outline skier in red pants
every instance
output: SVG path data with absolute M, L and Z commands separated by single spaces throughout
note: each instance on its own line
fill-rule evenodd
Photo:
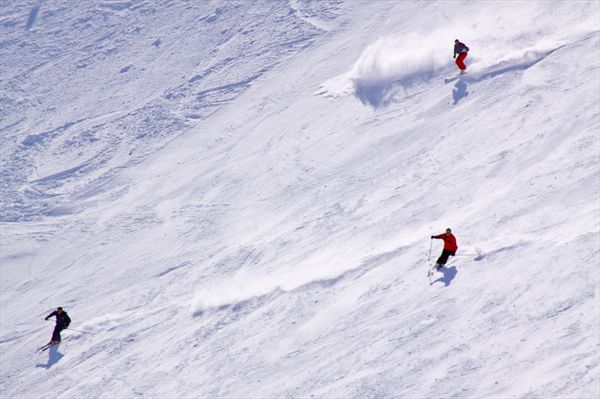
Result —
M 468 54 L 469 48 L 463 43 L 456 39 L 454 46 L 454 56 L 452 56 L 456 59 L 455 63 L 461 71 L 461 74 L 466 72 L 466 66 L 464 62 Z

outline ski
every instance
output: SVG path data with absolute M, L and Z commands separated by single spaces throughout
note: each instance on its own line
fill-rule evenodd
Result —
M 445 84 L 458 80 L 461 76 L 462 75 L 457 75 L 457 76 L 448 77 L 444 78 L 444 83 L 447 83 Z
M 428 276 L 432 276 L 435 272 L 441 270 L 435 265 L 434 265 L 429 269 L 428 270 Z
M 51 347 L 55 345 L 57 345 L 61 343 L 59 342 L 55 342 L 53 343 L 48 343 L 43 346 L 39 348 L 38 347 L 38 351 L 43 351 L 47 350 Z
M 468 77 L 468 74 L 465 72 L 455 75 L 446 77 L 445 79 L 444 77 L 444 83 L 448 83 L 453 82 L 457 80 L 466 81 Z
M 431 284 L 431 277 L 436 273 L 434 272 L 439 272 L 444 267 L 442 266 L 438 268 L 436 263 L 430 268 L 428 269 L 427 276 Z

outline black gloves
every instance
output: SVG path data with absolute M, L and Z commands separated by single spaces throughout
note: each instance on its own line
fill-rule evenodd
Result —
M 432 235 L 431 238 L 432 239 L 436 238 Z

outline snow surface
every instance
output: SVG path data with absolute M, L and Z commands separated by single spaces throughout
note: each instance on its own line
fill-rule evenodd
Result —
M 39 398 L 51 393 L 62 398 L 215 397 L 597 398 L 600 394 L 600 4 L 596 1 L 460 2 L 260 0 L 184 2 L 137 0 L 67 2 L 4 0 L 0 11 L 1 111 L 0 395 L 4 398 Z M 429 282 L 425 274 L 442 247 L 428 237 L 451 226 L 459 241 L 458 255 Z M 60 345 L 44 353 L 35 350 L 49 339 L 53 324 L 42 320 L 55 306 L 63 306 L 74 320 Z M 451 55 L 455 37 L 469 45 L 468 74 L 457 79 Z

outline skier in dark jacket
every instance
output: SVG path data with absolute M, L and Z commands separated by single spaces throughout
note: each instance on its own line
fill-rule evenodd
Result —
M 56 322 L 52 337 L 49 343 L 50 344 L 60 343 L 61 339 L 60 332 L 68 327 L 71 321 L 67 313 L 68 312 L 63 311 L 62 307 L 58 307 L 57 310 L 52 312 L 52 313 L 45 317 L 45 321 L 54 316 L 56 317 Z
M 455 40 L 454 49 L 454 54 L 453 58 L 457 59 L 456 60 L 455 62 L 458 67 L 461 71 L 462 74 L 466 71 L 466 66 L 464 63 L 464 61 L 468 54 L 469 48 L 463 43 L 457 39 Z M 457 57 L 458 54 L 458 59 Z
M 444 242 L 444 247 L 442 253 L 436 262 L 435 266 L 438 271 L 442 266 L 445 265 L 449 257 L 450 256 L 454 256 L 458 248 L 455 236 L 451 233 L 451 229 L 447 228 L 445 233 L 433 236 L 432 234 L 431 239 L 442 239 Z

